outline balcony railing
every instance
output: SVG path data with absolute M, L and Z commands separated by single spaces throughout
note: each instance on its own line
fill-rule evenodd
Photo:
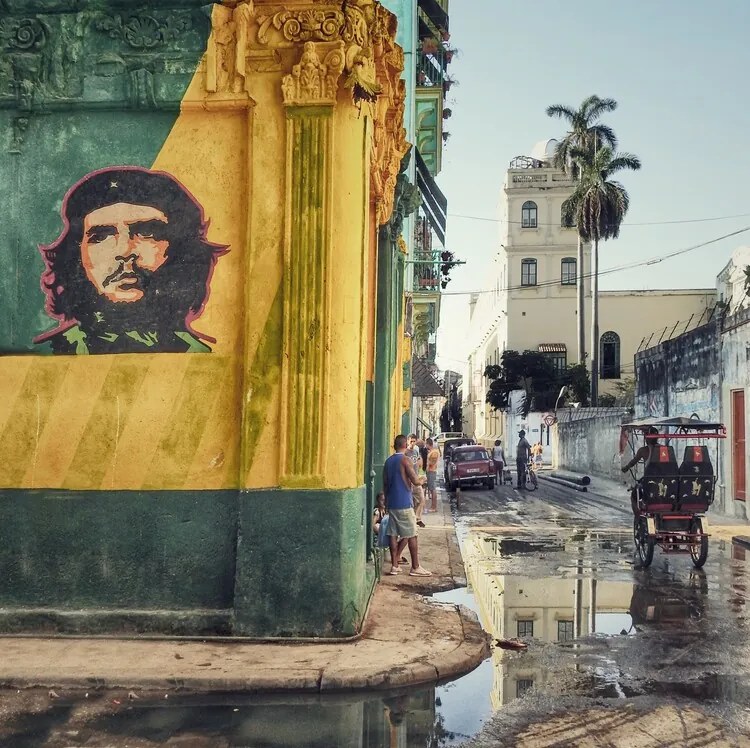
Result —
M 446 66 L 447 66 L 446 51 L 443 47 L 439 47 L 436 51 L 428 53 L 423 52 L 419 52 L 417 56 L 417 65 L 416 69 L 417 81 L 417 85 L 421 87 L 443 87 L 444 82 L 447 75 Z
M 414 292 L 431 293 L 440 292 L 441 288 L 442 277 L 440 265 L 444 263 L 440 255 L 445 250 L 427 251 L 416 249 L 413 262 L 414 266 L 414 279 L 413 288 Z
M 522 172 L 511 172 L 509 188 L 524 188 L 530 186 L 539 186 L 549 184 L 556 187 L 572 185 L 575 183 L 570 176 L 563 173 L 550 171 L 540 173 L 536 170 L 525 170 Z

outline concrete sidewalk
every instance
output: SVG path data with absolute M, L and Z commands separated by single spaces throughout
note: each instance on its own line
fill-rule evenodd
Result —
M 71 689 L 115 688 L 133 690 L 173 690 L 241 692 L 276 691 L 330 692 L 342 690 L 381 689 L 429 683 L 467 673 L 489 656 L 489 640 L 474 614 L 464 607 L 434 602 L 423 596 L 466 584 L 448 497 L 441 491 L 438 512 L 425 515 L 426 528 L 420 531 L 420 562 L 434 573 L 429 578 L 410 577 L 406 565 L 399 576 L 384 576 L 373 597 L 362 635 L 357 641 L 312 643 L 261 643 L 128 639 L 3 637 L 0 661 L 0 687 Z

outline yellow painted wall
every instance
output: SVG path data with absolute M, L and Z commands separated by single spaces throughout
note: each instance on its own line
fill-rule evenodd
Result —
M 247 92 L 207 93 L 206 58 L 196 73 L 183 102 L 182 111 L 152 168 L 172 174 L 193 193 L 210 221 L 208 240 L 230 246 L 215 266 L 208 305 L 195 323 L 196 329 L 217 339 L 210 354 L 121 354 L 117 355 L 0 357 L 0 488 L 133 489 L 195 489 L 279 486 L 280 481 L 282 328 L 281 303 L 285 231 L 284 210 L 288 185 L 286 112 L 282 97 L 282 79 L 299 60 L 302 45 L 288 46 L 268 53 L 269 63 L 248 71 L 244 82 Z M 325 414 L 324 488 L 347 488 L 361 485 L 366 376 L 372 370 L 366 337 L 373 321 L 373 280 L 369 175 L 372 130 L 367 106 L 355 107 L 350 91 L 340 86 L 333 116 L 330 252 L 332 260 L 326 280 L 330 306 Z

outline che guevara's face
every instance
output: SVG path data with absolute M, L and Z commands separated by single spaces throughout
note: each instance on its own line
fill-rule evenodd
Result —
M 129 303 L 141 301 L 145 293 L 143 282 L 144 271 L 155 272 L 166 262 L 169 243 L 167 236 L 168 217 L 154 206 L 125 203 L 119 203 L 98 208 L 85 216 L 81 246 L 81 259 L 87 277 L 99 294 L 114 303 Z

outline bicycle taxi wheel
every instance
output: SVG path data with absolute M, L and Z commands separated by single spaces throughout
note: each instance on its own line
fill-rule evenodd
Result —
M 694 566 L 699 569 L 703 567 L 707 559 L 708 553 L 708 537 L 703 530 L 703 525 L 700 517 L 694 517 L 690 523 L 690 528 L 689 533 L 700 536 L 690 543 L 690 553 Z
M 643 567 L 649 567 L 653 561 L 655 540 L 648 535 L 646 518 L 636 515 L 634 518 L 634 541 L 636 550 Z
M 536 476 L 532 469 L 527 469 L 525 479 L 525 488 L 531 491 L 535 490 L 538 486 L 538 481 Z

